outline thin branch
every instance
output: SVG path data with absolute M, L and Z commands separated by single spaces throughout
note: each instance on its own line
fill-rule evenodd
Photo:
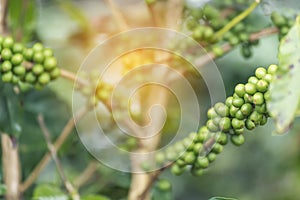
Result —
M 234 18 L 220 30 L 216 33 L 215 38 L 220 38 L 227 32 L 237 24 L 245 18 L 250 14 L 251 14 L 254 9 L 260 4 L 260 0 L 256 0 L 245 10 L 240 14 Z
M 74 181 L 74 186 L 77 188 L 79 188 L 87 182 L 93 175 L 97 170 L 99 165 L 100 164 L 96 161 L 93 161 L 89 163 L 89 164 L 86 168 Z
M 164 170 L 168 168 L 173 164 L 171 163 L 168 164 L 162 168 L 152 173 L 151 179 L 149 181 L 146 188 L 145 189 L 141 194 L 139 198 L 141 200 L 145 199 L 146 196 L 150 191 L 155 182 Z
M 20 197 L 19 188 L 20 184 L 20 163 L 19 159 L 18 146 L 14 140 L 8 134 L 2 133 L 1 134 L 1 138 L 2 158 L 2 163 L 3 179 L 7 189 L 5 196 L 7 200 L 18 200 Z
M 45 124 L 43 116 L 40 113 L 38 116 L 38 122 L 43 134 L 47 144 L 48 149 L 54 161 L 57 168 L 57 170 L 63 182 L 66 189 L 70 196 L 73 200 L 80 200 L 80 197 L 77 191 L 71 183 L 67 178 L 63 170 L 62 164 L 61 163 L 57 155 L 57 152 L 54 146 L 51 141 L 50 131 L 48 129 Z
M 123 15 L 118 7 L 113 0 L 105 0 L 105 2 L 110 9 L 112 13 L 113 17 L 117 24 L 120 30 L 120 31 L 124 31 L 129 29 L 129 27 Z
M 147 8 L 149 12 L 153 26 L 157 26 L 155 27 L 159 26 L 158 20 L 156 16 L 156 13 L 154 8 L 154 4 L 153 3 L 151 4 L 147 4 Z
M 73 129 L 75 125 L 75 121 L 77 121 L 84 117 L 84 115 L 89 111 L 85 108 L 84 108 L 80 110 L 67 122 L 67 123 L 63 129 L 57 140 L 56 140 L 54 144 L 54 148 L 55 148 L 57 152 L 59 149 L 68 137 Z M 23 192 L 27 190 L 35 181 L 41 172 L 47 165 L 51 159 L 51 156 L 49 152 L 47 152 L 33 170 L 24 182 L 21 184 L 20 189 Z
M 84 86 L 88 85 L 88 82 L 85 80 L 77 76 L 72 72 L 65 69 L 60 69 L 61 73 L 61 77 L 62 77 L 69 80 L 73 81 L 74 83 L 76 82 Z
M 181 23 L 183 10 L 184 4 L 183 0 L 168 0 L 167 8 L 166 19 L 166 27 L 170 28 L 175 29 L 177 30 L 180 24 Z
M 0 33 L 1 35 L 5 35 L 7 30 L 6 18 L 7 12 L 7 0 L 0 0 Z

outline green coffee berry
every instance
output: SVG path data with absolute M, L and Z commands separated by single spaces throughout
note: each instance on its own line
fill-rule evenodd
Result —
M 212 119 L 218 116 L 218 115 L 213 107 L 209 109 L 207 113 L 207 117 L 210 119 Z
M 209 165 L 209 161 L 207 157 L 198 157 L 196 163 L 197 167 L 198 165 L 199 167 L 204 169 L 208 167 Z
M 264 115 L 262 115 L 262 117 L 260 121 L 260 125 L 265 125 L 267 122 L 268 118 Z
M 257 125 L 258 125 L 262 117 L 263 116 L 256 111 L 253 111 L 249 117 L 249 119 L 255 123 Z
M 257 105 L 260 105 L 264 103 L 264 95 L 260 92 L 258 92 L 254 94 L 253 97 L 253 103 Z
M 12 53 L 10 49 L 6 48 L 2 50 L 1 53 L 1 59 L 4 60 L 10 60 L 12 56 Z
M 159 190 L 163 191 L 167 191 L 171 190 L 172 186 L 170 182 L 171 181 L 169 181 L 165 179 L 161 179 L 159 180 L 157 185 Z
M 34 52 L 39 52 L 43 51 L 44 47 L 41 43 L 35 43 L 32 48 Z
M 51 79 L 55 79 L 59 77 L 61 73 L 60 69 L 58 68 L 53 69 L 50 73 Z
M 18 76 L 14 75 L 13 74 L 12 81 L 10 81 L 14 84 L 17 84 L 20 80 L 20 78 Z
M 242 135 L 233 135 L 232 137 L 231 135 L 231 140 L 234 145 L 239 146 L 243 144 L 244 144 L 245 140 L 244 136 Z
M 219 126 L 219 124 L 222 118 L 218 116 L 219 117 L 216 117 L 212 119 L 214 124 L 214 125 Z
M 239 129 L 243 128 L 245 124 L 243 120 L 239 120 L 235 118 L 233 118 L 232 121 L 232 127 L 235 129 Z
M 182 174 L 185 170 L 185 168 L 182 168 L 176 164 L 173 164 L 171 168 L 171 173 L 178 176 Z
M 246 103 L 242 105 L 241 109 L 240 109 L 243 115 L 246 116 L 250 115 L 253 109 L 251 104 L 250 103 Z
M 258 79 L 262 79 L 266 74 L 267 72 L 265 68 L 260 67 L 256 69 L 255 74 Z
M 253 76 L 251 76 L 250 78 L 249 76 L 248 82 L 254 85 L 256 85 L 256 84 L 258 81 L 257 77 Z M 247 86 L 251 88 L 249 88 L 247 88 L 251 90 L 251 89 L 252 86 Z
M 239 135 L 243 133 L 244 132 L 244 128 L 239 128 L 241 129 L 234 129 L 233 132 L 235 135 Z
M 245 85 L 243 84 L 238 84 L 235 88 L 235 92 L 239 97 L 243 98 L 245 93 Z
M 233 117 L 235 117 L 236 114 L 239 109 L 239 108 L 236 107 L 232 105 L 230 108 L 229 113 L 230 111 L 230 116 Z
M 44 55 L 40 52 L 36 52 L 38 53 L 34 53 L 33 57 L 33 61 L 36 63 L 40 63 L 39 64 L 43 63 L 44 59 Z
M 47 58 L 48 57 L 52 57 L 53 56 L 53 52 L 52 49 L 47 48 L 46 47 L 43 51 L 44 56 Z
M 222 145 L 226 145 L 228 143 L 228 139 L 227 134 L 223 133 L 221 133 L 217 141 L 219 143 Z
M 267 109 L 266 104 L 261 104 L 263 105 L 256 105 L 255 107 L 255 111 L 256 111 L 261 114 L 265 114 L 267 111 Z
M 273 64 L 269 66 L 268 69 L 268 73 L 272 75 L 275 75 L 278 68 L 278 66 L 274 64 Z
M 24 48 L 24 46 L 23 45 L 19 43 L 15 43 L 13 46 L 12 51 L 15 53 L 22 53 Z
M 52 57 L 48 57 L 50 58 L 46 58 L 44 62 L 44 68 L 49 71 L 50 70 L 54 69 L 57 65 L 57 61 L 56 58 Z
M 39 83 L 43 85 L 45 85 L 50 82 L 50 75 L 47 73 L 42 73 L 38 78 Z
M 3 73 L 1 79 L 2 77 L 2 81 L 7 83 L 12 81 L 13 75 L 14 74 L 10 71 L 9 71 L 5 73 Z
M 226 104 L 230 109 L 231 104 L 232 106 L 233 97 L 231 96 L 229 98 L 228 96 L 226 100 Z
M 12 65 L 10 61 L 4 61 L 1 66 L 1 71 L 3 72 L 7 72 L 11 70 L 12 69 Z
M 229 109 L 225 104 L 221 103 L 216 103 L 214 107 L 217 114 L 221 116 L 221 117 L 225 117 L 229 116 Z
M 191 171 L 192 174 L 197 177 L 202 176 L 204 174 L 204 170 L 202 169 L 192 168 Z
M 203 149 L 203 144 L 201 143 L 196 143 L 194 146 L 194 150 L 193 150 L 196 155 L 198 155 L 200 152 L 201 154 L 201 152 Z
M 193 164 L 195 162 L 196 158 L 195 154 L 193 153 L 195 152 L 187 152 L 183 157 L 185 162 L 188 164 Z
M 14 65 L 20 65 L 23 61 L 23 55 L 19 53 L 15 54 L 14 54 L 11 59 L 11 63 Z
M 175 162 L 180 168 L 181 166 L 181 168 L 186 166 L 185 160 L 184 162 L 181 158 L 177 159 Z
M 245 103 L 253 103 L 253 96 L 249 95 L 250 94 L 245 94 L 244 99 Z
M 215 125 L 212 120 L 208 120 L 206 125 L 209 131 L 213 132 L 217 132 L 219 130 L 218 126 Z
M 212 150 L 214 153 L 219 154 L 223 151 L 223 146 L 221 144 L 217 143 L 215 143 Z
M 34 83 L 36 81 L 36 77 L 32 72 L 28 72 L 30 73 L 27 73 L 25 77 L 25 81 L 29 83 Z
M 267 81 L 263 80 L 259 80 L 256 85 L 256 87 L 257 91 L 262 92 L 266 92 L 268 88 L 269 85 Z M 265 78 L 267 74 L 263 77 Z
M 252 95 L 256 93 L 256 86 L 252 83 L 249 83 L 245 84 L 245 92 L 250 95 Z
M 24 76 L 26 72 L 26 68 L 24 66 L 20 65 L 13 68 L 14 75 L 15 74 L 18 76 Z
M 232 102 L 232 105 L 238 108 L 240 108 L 244 103 L 244 99 L 240 98 L 234 98 Z
M 242 110 L 238 110 L 236 113 L 235 118 L 241 120 L 243 120 L 245 117 L 241 111 Z
M 226 132 L 230 130 L 231 126 L 231 122 L 230 118 L 226 117 L 225 117 L 221 119 L 219 123 L 219 126 L 220 130 Z
M 31 49 L 26 49 L 23 51 L 23 55 L 26 60 L 31 61 L 33 59 L 34 51 Z
M 8 37 L 4 38 L 4 39 L 2 43 L 2 47 L 4 48 L 8 48 L 8 49 L 13 47 L 14 43 L 14 41 L 12 37 Z
M 210 163 L 214 162 L 217 156 L 215 153 L 212 152 L 208 154 L 207 157 Z
M 248 119 L 247 121 L 246 119 L 245 126 L 248 130 L 253 130 L 256 126 L 254 122 Z
M 44 69 L 42 65 L 41 64 L 37 64 L 33 66 L 32 71 L 35 75 L 39 75 L 43 73 L 44 71 Z

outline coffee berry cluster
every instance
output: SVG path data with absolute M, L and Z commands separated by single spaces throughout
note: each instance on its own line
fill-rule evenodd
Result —
M 284 15 L 278 12 L 273 12 L 271 15 L 271 19 L 273 23 L 279 30 L 279 34 L 278 35 L 280 41 L 287 33 L 288 33 L 290 29 L 293 25 L 295 21 L 295 20 Z
M 53 56 L 53 52 L 50 48 L 45 48 L 42 44 L 38 43 L 34 44 L 31 48 L 27 48 L 23 45 L 14 41 L 12 37 L 0 37 L 0 64 L 1 78 L 4 83 L 12 83 L 20 86 L 21 89 L 26 88 L 25 86 L 31 87 L 42 88 L 52 80 L 57 79 L 60 75 L 60 70 L 57 66 L 57 59 Z
M 223 150 L 224 146 L 228 143 L 229 139 L 234 145 L 240 146 L 246 141 L 243 134 L 245 129 L 252 130 L 257 126 L 266 124 L 268 117 L 269 117 L 266 104 L 270 98 L 268 88 L 277 70 L 277 65 L 271 65 L 266 69 L 261 67 L 256 69 L 255 76 L 251 76 L 246 84 L 240 84 L 236 85 L 233 95 L 228 97 L 225 103 L 217 103 L 207 111 L 207 115 L 208 119 L 205 125 L 201 127 L 197 133 L 191 133 L 188 137 L 168 148 L 165 152 L 155 154 L 155 162 L 159 165 L 167 165 L 168 163 L 172 165 L 171 172 L 176 175 L 180 175 L 189 168 L 194 176 L 198 176 L 203 174 L 205 170 L 216 158 Z M 175 159 L 176 161 L 172 163 Z

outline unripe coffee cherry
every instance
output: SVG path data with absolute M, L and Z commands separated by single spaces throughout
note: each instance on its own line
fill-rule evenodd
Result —
M 262 79 L 266 74 L 267 72 L 265 68 L 260 67 L 256 69 L 255 74 L 258 79 Z
M 6 72 L 11 71 L 12 67 L 12 65 L 10 61 L 4 61 L 1 66 L 1 70 L 2 72 Z
M 50 82 L 50 75 L 47 73 L 42 73 L 38 78 L 39 83 L 43 85 L 45 85 Z
M 225 117 L 221 119 L 219 123 L 219 127 L 221 131 L 226 132 L 230 130 L 231 126 L 231 122 L 230 118 L 226 117 Z
M 20 65 L 23 61 L 23 55 L 19 53 L 15 54 L 14 54 L 11 59 L 11 63 L 14 65 Z
M 253 97 L 253 103 L 257 105 L 262 105 L 264 102 L 264 97 L 262 93 L 260 92 L 258 92 L 254 94 Z
M 13 47 L 14 43 L 14 41 L 12 37 L 8 37 L 4 38 L 4 39 L 2 43 L 2 47 L 4 48 L 8 48 L 8 49 Z
M 165 179 L 160 179 L 157 184 L 159 190 L 163 191 L 167 191 L 171 190 L 172 186 L 170 182 L 171 181 L 169 181 Z
M 210 163 L 214 162 L 217 156 L 215 153 L 212 152 L 208 154 L 207 157 Z
M 196 163 L 197 167 L 198 165 L 199 167 L 204 169 L 208 167 L 210 162 L 209 161 L 207 157 L 198 157 Z
M 250 83 L 245 84 L 245 92 L 250 95 L 252 95 L 256 93 L 256 86 L 252 83 L 248 82 Z
M 243 98 L 245 93 L 245 85 L 243 84 L 238 84 L 235 88 L 235 92 L 239 97 Z
M 231 140 L 234 145 L 239 146 L 243 144 L 244 144 L 245 140 L 244 136 L 242 135 L 233 135 L 232 137 L 231 135 Z
M 238 108 L 240 108 L 244 103 L 244 99 L 240 98 L 234 98 L 232 102 L 232 105 Z
M 6 48 L 2 50 L 1 53 L 1 59 L 4 60 L 10 60 L 12 56 L 12 53 L 10 49 Z
M 232 121 L 232 127 L 235 129 L 239 129 L 243 128 L 245 124 L 243 120 L 239 120 L 235 118 L 233 118 Z
M 259 80 L 256 85 L 256 87 L 257 91 L 262 92 L 266 92 L 268 88 L 268 84 L 269 85 L 267 81 L 263 80 Z M 264 77 L 266 77 L 265 75 Z
M 246 116 L 250 115 L 253 109 L 251 104 L 250 103 L 246 103 L 242 105 L 241 109 L 240 109 L 244 116 Z

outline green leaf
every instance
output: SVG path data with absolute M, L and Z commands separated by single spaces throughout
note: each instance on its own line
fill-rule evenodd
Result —
M 12 86 L 8 84 L 4 84 L 0 82 L 1 87 L 0 88 L 1 92 L 0 97 L 0 131 L 16 137 L 18 137 L 22 131 L 20 123 L 21 123 L 21 118 L 23 111 L 22 107 L 21 106 L 21 99 L 19 95 L 15 92 Z
M 213 197 L 208 200 L 236 200 L 238 199 L 224 197 Z
M 274 80 L 270 86 L 271 100 L 268 105 L 268 109 L 272 118 L 275 120 L 276 126 L 276 130 L 275 134 L 282 134 L 288 131 L 295 117 L 296 112 L 300 98 L 300 92 L 299 88 L 300 82 L 300 17 L 298 17 L 294 26 L 290 30 L 286 37 L 283 38 L 280 44 L 278 57 L 279 61 L 279 69 L 276 76 Z
M 53 185 L 48 184 L 44 184 L 42 185 L 38 185 L 35 189 L 33 193 L 33 197 L 32 200 L 68 200 L 68 196 L 63 193 L 61 189 Z
M 85 196 L 81 197 L 81 200 L 110 200 L 110 199 L 104 196 L 100 195 L 87 195 L 89 196 Z

